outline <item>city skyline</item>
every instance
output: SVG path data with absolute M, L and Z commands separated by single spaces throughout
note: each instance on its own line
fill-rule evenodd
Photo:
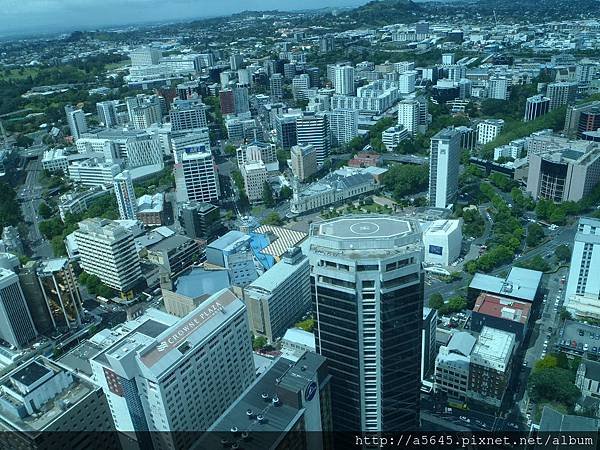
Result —
M 266 11 L 271 10 L 294 11 L 332 7 L 355 7 L 368 2 L 365 0 L 306 0 L 300 5 L 292 0 L 250 0 L 242 2 L 238 0 L 225 0 L 207 5 L 189 0 L 171 0 L 167 2 L 156 0 L 109 0 L 101 2 L 94 0 L 28 0 L 22 1 L 8 0 L 0 17 L 0 38 L 23 35 L 34 36 L 48 34 L 124 26 L 133 26 L 154 23 L 181 22 L 228 15 L 248 11 Z M 69 22 L 64 21 L 65 14 L 70 18 Z

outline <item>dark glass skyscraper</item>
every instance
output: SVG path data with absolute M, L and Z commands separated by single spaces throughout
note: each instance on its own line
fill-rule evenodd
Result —
M 315 332 L 317 351 L 328 359 L 332 381 L 332 404 L 334 431 L 396 431 L 417 429 L 419 418 L 421 339 L 423 296 L 423 273 L 421 263 L 421 235 L 419 225 L 409 219 L 386 216 L 348 216 L 330 221 L 312 225 L 309 246 L 313 303 L 317 323 Z

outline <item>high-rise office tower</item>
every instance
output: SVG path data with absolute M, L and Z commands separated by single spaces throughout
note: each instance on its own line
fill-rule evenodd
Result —
M 182 319 L 157 311 L 150 317 L 112 345 L 90 360 L 94 376 L 107 396 L 117 430 L 136 438 L 143 448 L 188 448 L 198 436 L 194 432 L 205 431 L 244 391 L 256 379 L 246 309 L 243 302 L 226 288 L 213 294 Z M 143 432 L 156 432 L 149 436 Z M 152 439 L 152 444 L 145 440 Z
M 330 151 L 330 134 L 328 121 L 326 116 L 321 114 L 307 113 L 302 117 L 297 118 L 296 123 L 296 136 L 298 145 L 306 145 L 310 144 L 314 146 L 317 154 L 317 162 L 320 167 L 323 164 Z
M 430 151 L 429 197 L 429 202 L 431 206 L 439 208 L 445 208 L 456 200 L 458 189 L 458 180 L 460 163 L 461 147 L 461 133 L 453 128 L 445 128 L 431 138 Z
M 83 307 L 77 280 L 72 265 L 67 258 L 57 258 L 42 261 L 37 268 L 37 276 L 43 297 L 47 306 L 49 314 L 55 328 L 60 327 L 75 328 L 81 325 L 81 318 Z
M 219 91 L 219 97 L 221 112 L 222 116 L 223 115 L 235 114 L 235 100 L 233 90 L 230 88 Z
M 34 339 L 38 334 L 29 310 L 22 290 L 20 285 L 18 276 L 13 272 L 6 269 L 0 268 L 0 338 L 12 346 L 17 348 L 21 348 Z
M 319 50 L 321 53 L 325 53 L 333 51 L 335 47 L 335 40 L 333 36 L 331 35 L 326 35 L 319 38 Z
M 67 123 L 72 137 L 76 140 L 80 138 L 82 134 L 87 132 L 88 130 L 85 114 L 81 109 L 77 109 L 70 105 L 66 105 L 64 109 L 66 114 Z
M 244 86 L 236 86 L 232 88 L 234 100 L 234 110 L 235 114 L 241 114 L 249 112 L 249 99 L 248 88 Z
M 550 99 L 541 95 L 534 95 L 534 96 L 527 98 L 524 119 L 524 123 L 535 119 L 545 114 L 549 111 L 550 103 Z
M 107 128 L 109 128 L 118 125 L 118 121 L 116 109 L 116 101 L 104 101 L 96 103 L 98 118 L 101 123 Z
M 232 71 L 236 71 L 242 67 L 244 60 L 243 55 L 237 54 L 232 54 L 230 57 L 230 68 Z
M 114 190 L 117 201 L 120 217 L 123 220 L 136 220 L 137 206 L 137 202 L 132 181 L 131 176 L 128 170 L 126 170 L 114 177 Z
M 197 239 L 203 239 L 209 241 L 216 237 L 218 233 L 222 228 L 219 208 L 209 203 L 195 202 L 189 202 L 182 205 L 180 209 L 180 222 L 186 233 L 189 237 Z
M 569 272 L 565 295 L 565 306 L 576 318 L 581 319 L 595 317 L 595 312 L 600 306 L 600 278 L 598 274 L 600 270 L 600 220 L 586 217 L 580 218 L 574 241 Z
M 280 147 L 287 150 L 297 144 L 296 122 L 299 117 L 303 117 L 301 113 L 296 114 L 289 114 L 277 115 L 275 119 L 275 127 L 277 135 L 277 142 Z
M 207 127 L 206 107 L 200 99 L 182 100 L 175 99 L 169 114 L 173 132 L 197 129 Z
M 300 146 L 298 145 L 293 146 L 290 152 L 292 165 L 291 169 L 293 174 L 299 181 L 303 181 L 315 173 L 316 173 L 318 168 L 316 150 L 312 144 Z
M 205 202 L 219 201 L 220 187 L 214 159 L 210 151 L 207 151 L 203 145 L 185 147 L 180 160 L 175 166 L 176 193 L 178 202 L 196 201 Z
M 148 95 L 140 94 L 134 97 L 127 97 L 125 100 L 127 107 L 129 119 L 135 129 L 144 129 L 149 127 L 154 124 L 162 123 L 162 119 L 163 109 L 161 105 L 160 97 L 157 95 Z
M 283 75 L 279 73 L 273 73 L 270 78 L 270 91 L 272 99 L 279 100 L 283 98 Z
M 565 105 L 570 105 L 574 103 L 576 99 L 578 83 L 574 82 L 557 82 L 548 84 L 546 96 L 550 99 L 550 111 Z
M 358 136 L 358 110 L 350 109 L 335 109 L 329 113 L 328 112 L 329 123 L 333 144 L 341 146 L 348 143 L 353 139 Z
M 341 95 L 347 95 L 351 96 L 355 95 L 356 91 L 354 81 L 354 77 L 355 71 L 353 67 L 349 66 L 341 66 L 337 65 L 339 66 L 335 66 L 335 71 L 334 75 L 335 79 L 334 83 L 335 89 L 335 93 Z
M 95 275 L 106 285 L 120 292 L 128 292 L 137 284 L 142 276 L 139 256 L 135 247 L 132 233 L 117 223 L 108 219 L 92 218 L 79 222 L 79 229 L 75 231 L 75 238 L 81 258 L 81 265 L 85 272 L 91 275 Z
M 423 295 L 423 281 L 421 237 L 419 224 L 409 219 L 387 216 L 347 216 L 311 226 L 308 248 L 311 271 L 313 306 L 316 318 L 316 351 L 327 358 L 332 376 L 332 402 L 333 430 L 340 431 L 386 432 L 417 429 L 419 420 L 419 400 L 421 361 L 421 338 Z

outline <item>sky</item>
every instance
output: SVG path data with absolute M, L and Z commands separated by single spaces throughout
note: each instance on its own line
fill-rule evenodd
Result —
M 190 0 L 0 0 L 0 36 L 23 34 L 44 34 L 53 32 L 137 23 L 174 20 L 190 20 L 201 17 L 231 14 L 245 10 L 266 10 L 273 9 L 286 10 L 318 8 L 329 6 L 356 6 L 364 3 L 368 0 Z

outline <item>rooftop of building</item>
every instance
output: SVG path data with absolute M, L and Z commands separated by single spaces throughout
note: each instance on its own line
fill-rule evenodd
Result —
M 309 390 L 321 367 L 326 361 L 324 357 L 308 351 L 296 362 L 281 357 L 247 389 L 223 414 L 210 428 L 206 436 L 206 448 L 211 448 L 210 442 L 218 446 L 222 445 L 221 438 L 233 443 L 242 439 L 241 433 L 248 433 L 248 439 L 243 444 L 244 450 L 259 450 L 274 448 L 281 436 L 295 424 L 303 410 L 298 403 L 294 404 L 285 401 L 278 396 L 282 389 L 293 393 L 297 392 L 298 398 L 304 397 L 303 393 Z
M 531 308 L 531 303 L 519 301 L 498 296 L 491 295 L 486 293 L 481 293 L 476 300 L 473 310 L 475 312 L 524 324 L 527 324 L 530 316 Z
M 261 250 L 261 253 L 270 255 L 277 258 L 281 257 L 288 249 L 298 245 L 300 243 L 307 237 L 306 233 L 279 226 L 269 225 L 262 225 L 254 230 L 254 233 L 266 235 L 269 239 L 269 244 Z
M 299 328 L 291 328 L 287 330 L 282 339 L 283 342 L 289 342 L 306 346 L 310 348 L 315 348 L 315 335 L 311 332 L 309 332 Z
M 423 232 L 428 235 L 433 236 L 445 236 L 459 229 L 461 224 L 460 220 L 435 220 L 435 221 L 428 223 Z
M 146 194 L 140 197 L 137 200 L 138 213 L 161 213 L 164 209 L 164 194 L 160 193 L 155 193 L 157 194 L 151 195 Z
M 155 243 L 151 244 L 147 247 L 148 251 L 155 252 L 168 252 L 190 244 L 194 242 L 192 238 L 179 234 L 173 234 L 166 237 Z
M 284 258 L 267 270 L 249 285 L 244 289 L 251 295 L 270 294 L 296 271 L 301 270 L 302 266 L 299 260 L 296 264 L 292 264 L 285 258 Z M 305 257 L 301 257 L 301 261 L 305 259 Z
M 69 372 L 46 358 L 38 356 L 20 366 L 0 379 L 0 423 L 10 428 L 34 435 L 49 428 L 50 425 L 66 413 L 71 408 L 98 388 L 91 383 Z M 34 408 L 34 412 L 29 414 L 23 401 L 22 391 L 24 384 L 28 394 L 40 399 L 45 397 L 45 383 L 53 383 L 53 387 L 57 386 L 55 378 L 64 375 L 71 378 L 66 386 L 52 398 L 44 402 L 37 410 L 32 402 L 26 406 Z M 63 378 L 62 383 L 67 381 Z
M 600 362 L 587 359 L 583 359 L 581 362 L 585 369 L 584 373 L 584 377 L 591 380 L 600 381 Z
M 108 358 L 120 360 L 133 353 L 137 364 L 144 373 L 144 377 L 156 379 L 176 366 L 190 347 L 194 347 L 209 339 L 222 325 L 245 308 L 244 304 L 230 289 L 224 289 L 214 293 L 187 315 L 181 319 L 165 314 L 170 320 L 150 319 L 127 334 L 121 337 L 103 352 L 92 359 L 100 364 L 109 367 L 118 372 L 119 368 L 111 365 Z
M 500 330 L 486 326 L 484 326 L 481 331 L 471 354 L 471 360 L 476 363 L 499 371 L 505 371 L 509 365 L 515 343 L 515 334 L 510 332 Z
M 320 180 L 301 189 L 298 193 L 300 197 L 309 197 L 321 194 L 328 191 L 342 191 L 354 187 L 374 182 L 373 177 L 366 169 L 345 167 L 337 170 L 327 175 Z
M 563 414 L 548 406 L 544 406 L 539 426 L 539 432 L 550 432 L 554 433 L 559 432 L 593 432 L 597 433 L 600 426 L 600 420 L 598 419 L 581 416 Z
M 192 298 L 197 298 L 214 293 L 231 286 L 228 270 L 207 270 L 200 268 L 193 268 L 178 277 L 174 284 L 174 290 L 177 294 Z
M 217 249 L 222 251 L 226 251 L 232 248 L 240 242 L 248 241 L 251 237 L 246 234 L 236 230 L 232 230 L 227 233 L 221 237 L 210 243 L 207 248 Z
M 83 341 L 82 343 L 60 357 L 57 361 L 59 364 L 68 368 L 73 372 L 90 377 L 92 376 L 92 369 L 90 364 L 90 360 L 101 352 L 104 348 L 103 346 L 91 341 Z
M 489 275 L 478 273 L 475 274 L 469 286 L 471 288 L 487 292 L 529 301 L 533 302 L 540 285 L 542 276 L 542 272 L 523 268 L 513 267 L 505 279 Z
M 68 258 L 55 258 L 53 259 L 43 260 L 40 262 L 39 269 L 42 273 L 50 273 L 62 271 L 64 269 L 68 266 L 69 262 Z

